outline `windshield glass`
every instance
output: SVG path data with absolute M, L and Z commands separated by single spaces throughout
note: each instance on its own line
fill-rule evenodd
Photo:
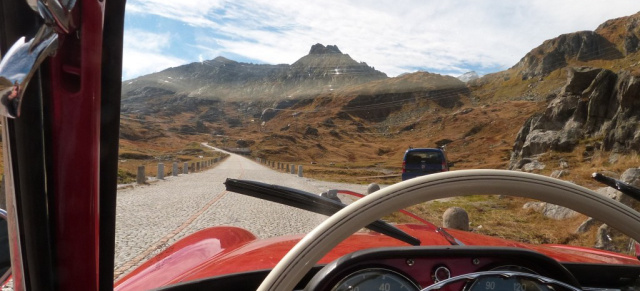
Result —
M 129 0 L 126 7 L 122 85 L 115 262 L 117 280 L 174 243 L 198 231 L 221 226 L 240 227 L 261 239 L 308 233 L 328 216 L 225 190 L 226 178 L 250 180 L 294 188 L 349 204 L 359 198 L 343 193 L 331 197 L 329 189 L 346 190 L 363 194 L 404 180 L 442 172 L 472 169 L 503 169 L 536 173 L 579 184 L 634 207 L 637 202 L 591 179 L 594 171 L 640 187 L 640 131 L 639 74 L 640 52 L 640 4 L 636 1 L 481 1 L 377 1 L 371 4 L 366 1 L 189 1 Z M 516 197 L 491 195 L 445 199 L 413 206 L 407 210 L 437 226 L 451 227 L 443 221 L 443 213 L 455 206 L 469 214 L 464 231 L 532 244 L 569 244 L 634 254 L 631 241 L 589 217 L 551 204 Z M 430 226 L 398 212 L 382 218 L 393 224 L 411 223 Z M 406 151 L 411 148 L 431 148 L 435 151 Z

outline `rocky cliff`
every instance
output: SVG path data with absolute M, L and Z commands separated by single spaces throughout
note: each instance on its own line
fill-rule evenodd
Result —
M 621 152 L 640 151 L 640 127 L 638 123 L 640 119 L 640 78 L 627 71 L 616 73 L 602 68 L 579 67 L 581 68 L 568 68 L 568 81 L 559 94 L 549 96 L 550 101 L 545 111 L 534 115 L 527 120 L 516 137 L 509 167 L 511 169 L 521 169 L 531 163 L 535 163 L 536 156 L 548 151 L 571 152 L 580 141 L 587 140 L 599 141 L 589 146 L 606 151 Z
M 565 34 L 553 39 L 545 41 L 542 45 L 536 48 L 530 52 L 515 65 L 515 68 L 521 69 L 522 79 L 524 80 L 539 76 L 545 76 L 557 69 L 565 67 L 573 60 L 585 62 L 590 60 L 603 59 L 607 60 L 620 58 L 623 56 L 616 46 L 598 33 L 593 31 L 583 31 L 574 33 Z

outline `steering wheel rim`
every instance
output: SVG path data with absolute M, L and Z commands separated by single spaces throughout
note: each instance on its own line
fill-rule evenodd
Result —
M 317 262 L 340 242 L 366 225 L 388 213 L 419 203 L 436 199 L 473 195 L 488 194 L 508 195 L 535 199 L 567 207 L 592 217 L 617 229 L 636 241 L 640 241 L 640 213 L 619 202 L 572 183 L 534 174 L 503 170 L 460 170 L 423 176 L 389 186 L 373 193 L 351 204 L 330 217 L 310 232 L 289 251 L 267 276 L 258 289 L 262 291 L 292 290 L 303 277 Z

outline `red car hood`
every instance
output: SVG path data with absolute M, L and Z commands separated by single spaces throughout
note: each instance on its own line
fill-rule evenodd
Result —
M 233 227 L 212 227 L 198 232 L 184 238 L 121 279 L 115 285 L 115 290 L 145 290 L 198 279 L 233 273 L 274 268 L 277 263 L 304 235 L 298 235 L 278 237 L 267 239 L 256 239 L 254 235 L 244 229 Z M 600 263 L 615 264 L 640 265 L 639 261 L 635 258 L 605 251 L 576 247 L 569 247 L 561 245 L 532 245 L 456 230 L 446 230 L 467 246 L 494 246 L 523 248 L 539 252 L 562 262 Z M 375 232 L 358 232 L 341 243 L 318 263 L 325 264 L 354 251 L 371 248 L 398 246 L 407 246 L 407 244 Z M 437 246 L 450 245 L 446 239 L 429 226 L 409 224 L 396 226 L 420 240 L 422 246 Z

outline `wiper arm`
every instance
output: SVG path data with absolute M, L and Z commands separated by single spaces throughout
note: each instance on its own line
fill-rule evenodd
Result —
M 606 176 L 599 173 L 593 173 L 592 176 L 595 180 L 615 189 L 631 197 L 637 201 L 640 201 L 640 189 L 631 185 L 616 179 L 611 178 Z
M 253 181 L 228 178 L 225 182 L 226 189 L 233 192 L 286 205 L 324 215 L 330 216 L 347 206 L 344 204 L 322 196 L 292 188 Z M 371 230 L 378 232 L 407 243 L 416 246 L 420 245 L 420 240 L 412 236 L 392 225 L 380 220 L 378 220 L 365 227 Z

